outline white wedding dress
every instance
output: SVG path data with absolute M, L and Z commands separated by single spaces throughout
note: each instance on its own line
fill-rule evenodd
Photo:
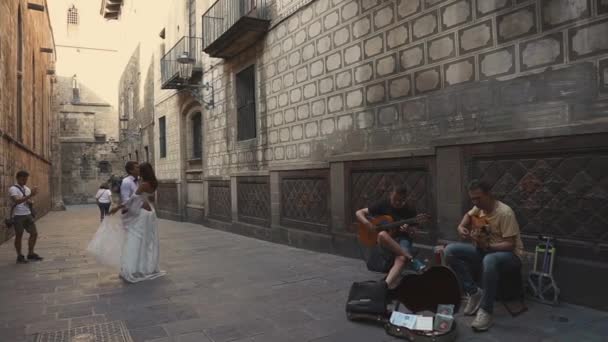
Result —
M 159 269 L 159 242 L 157 218 L 154 208 L 150 203 L 149 198 L 153 194 L 134 194 L 125 204 L 127 211 L 121 217 L 111 216 L 103 221 L 100 227 L 87 248 L 97 259 L 100 263 L 115 267 L 120 269 L 120 277 L 128 282 L 133 283 L 157 278 L 167 274 Z M 146 210 L 142 206 L 147 203 L 152 210 Z

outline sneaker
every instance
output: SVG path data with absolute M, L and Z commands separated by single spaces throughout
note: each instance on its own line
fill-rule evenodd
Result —
M 478 288 L 476 292 L 468 296 L 466 304 L 464 309 L 463 312 L 465 315 L 471 316 L 475 314 L 479 308 L 483 294 L 483 290 L 479 288 Z
M 41 261 L 44 259 L 38 255 L 34 253 L 30 254 L 27 257 L 28 260 L 37 261 Z
M 18 255 L 16 262 L 19 264 L 27 264 L 28 262 L 24 256 L 22 255 Z
M 492 314 L 488 313 L 484 309 L 480 308 L 478 311 L 476 316 L 471 325 L 472 329 L 476 331 L 487 331 L 490 327 L 492 324 Z

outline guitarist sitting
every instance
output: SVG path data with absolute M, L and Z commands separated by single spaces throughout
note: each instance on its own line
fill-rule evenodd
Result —
M 458 228 L 459 235 L 465 240 L 469 240 L 473 244 L 463 243 L 457 243 L 449 244 L 444 251 L 447 262 L 457 275 L 468 298 L 464 310 L 464 315 L 477 315 L 470 326 L 476 331 L 487 331 L 491 325 L 493 306 L 497 291 L 499 274 L 509 269 L 521 266 L 521 258 L 523 250 L 519 227 L 514 213 L 510 207 L 494 198 L 491 193 L 489 184 L 475 180 L 468 185 L 469 196 L 474 206 L 463 218 Z M 471 269 L 482 269 L 481 288 L 476 285 L 470 273 Z
M 389 289 L 394 289 L 398 284 L 400 277 L 402 271 L 406 265 L 412 262 L 413 258 L 410 252 L 417 223 L 410 225 L 406 224 L 390 232 L 382 231 L 378 234 L 377 241 L 380 252 L 384 257 L 394 259 L 392 266 L 389 271 L 386 280 Z M 370 231 L 374 231 L 376 227 L 367 218 L 371 216 L 389 215 L 396 221 L 417 217 L 416 210 L 407 206 L 406 196 L 407 194 L 407 188 L 403 186 L 393 188 L 388 198 L 383 199 L 375 203 L 368 208 L 359 209 L 356 213 L 357 220 L 366 226 Z M 420 215 L 422 220 L 422 216 L 426 217 L 426 215 Z M 420 267 L 424 265 L 414 265 Z

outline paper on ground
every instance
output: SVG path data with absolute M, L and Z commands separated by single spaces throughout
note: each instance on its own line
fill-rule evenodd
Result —
M 417 319 L 417 316 L 403 313 L 396 311 L 395 311 L 391 314 L 390 321 L 393 325 L 404 327 L 409 329 L 413 329 Z

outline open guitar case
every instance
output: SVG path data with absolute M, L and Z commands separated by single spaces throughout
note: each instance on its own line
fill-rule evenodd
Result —
M 454 304 L 454 314 L 458 312 L 461 302 L 461 293 L 459 283 L 453 271 L 444 266 L 432 266 L 421 272 L 408 271 L 403 277 L 399 285 L 393 290 L 388 290 L 384 279 L 377 281 L 354 282 L 351 287 L 346 307 L 346 312 L 348 320 L 377 323 L 383 325 L 387 334 L 410 341 L 455 341 L 457 333 L 455 320 L 450 330 L 446 332 L 425 331 L 411 330 L 407 328 L 391 324 L 389 319 L 392 311 L 398 309 L 401 304 L 414 314 L 429 311 L 435 313 L 439 304 Z M 389 310 L 389 306 L 396 302 L 393 310 Z

